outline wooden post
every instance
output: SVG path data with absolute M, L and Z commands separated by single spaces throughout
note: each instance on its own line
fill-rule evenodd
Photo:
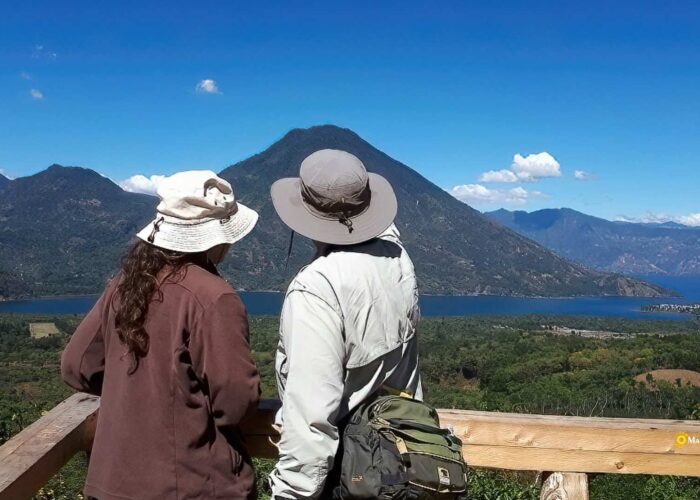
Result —
M 539 500 L 589 500 L 587 474 L 583 473 L 571 473 L 553 472 L 544 482 Z

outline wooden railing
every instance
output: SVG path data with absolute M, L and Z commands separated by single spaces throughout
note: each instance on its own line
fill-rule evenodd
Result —
M 464 455 L 470 466 L 501 469 L 548 472 L 542 491 L 542 497 L 551 500 L 559 498 L 588 499 L 587 473 L 646 474 L 700 476 L 700 421 L 686 421 L 569 417 L 452 410 L 440 410 L 441 423 L 446 427 L 451 427 L 464 443 Z M 77 452 L 90 450 L 99 406 L 99 398 L 76 393 L 0 447 L 0 500 L 16 500 L 28 498 L 50 479 Z M 256 416 L 244 429 L 250 451 L 254 456 L 274 458 L 276 450 L 269 442 L 273 417 L 279 403 L 275 401 L 263 401 Z

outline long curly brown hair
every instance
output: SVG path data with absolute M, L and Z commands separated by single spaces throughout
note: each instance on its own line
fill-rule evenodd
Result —
M 182 273 L 185 264 L 207 258 L 202 254 L 182 253 L 165 250 L 142 241 L 137 241 L 123 258 L 121 277 L 115 296 L 117 300 L 115 321 L 119 340 L 126 346 L 128 353 L 132 358 L 129 374 L 133 373 L 138 367 L 140 359 L 149 352 L 149 336 L 144 327 L 150 304 L 153 300 L 162 300 L 161 285 L 168 280 L 177 279 Z

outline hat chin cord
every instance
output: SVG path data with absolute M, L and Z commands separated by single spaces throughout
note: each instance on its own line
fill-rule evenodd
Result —
M 160 230 L 160 226 L 164 221 L 164 217 L 160 217 L 160 218 L 156 220 L 153 224 L 153 229 L 148 238 L 148 242 L 152 244 L 153 244 L 155 239 L 156 233 Z
M 285 264 L 285 271 L 287 270 L 290 258 L 292 251 L 295 232 L 293 229 L 291 232 L 288 248 Z
M 338 216 L 338 222 L 342 224 L 347 227 L 350 234 L 354 231 L 353 224 L 352 220 L 344 215 L 345 214 L 341 214 L 339 215 Z

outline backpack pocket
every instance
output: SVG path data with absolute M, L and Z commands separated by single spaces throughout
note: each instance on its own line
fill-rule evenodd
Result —
M 370 425 L 385 439 L 392 442 L 408 475 L 408 482 L 420 498 L 457 498 L 466 494 L 467 486 L 466 467 L 462 452 L 462 442 L 449 430 L 440 427 L 438 414 L 434 409 L 420 401 L 397 397 L 388 397 L 378 401 L 374 406 Z
M 409 484 L 430 493 L 424 498 L 434 498 L 438 495 L 444 494 L 452 498 L 457 494 L 466 493 L 466 467 L 463 460 L 461 450 L 461 443 L 458 438 L 450 434 L 432 434 L 419 430 L 408 430 L 389 427 L 381 430 L 380 434 L 388 440 L 393 442 L 396 449 L 407 472 Z
M 379 436 L 376 431 L 368 432 L 354 433 L 352 426 L 348 426 L 344 434 L 343 442 L 341 490 L 340 498 L 346 499 L 375 499 L 379 498 L 381 483 L 378 465 L 382 458 L 379 443 Z

